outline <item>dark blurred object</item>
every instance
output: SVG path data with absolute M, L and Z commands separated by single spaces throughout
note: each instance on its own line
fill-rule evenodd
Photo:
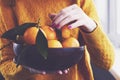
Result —
M 116 80 L 112 74 L 108 71 L 104 69 L 102 69 L 98 67 L 93 64 L 92 63 L 92 67 L 94 76 L 94 80 Z
M 1 73 L 0 74 L 0 80 L 5 80 Z

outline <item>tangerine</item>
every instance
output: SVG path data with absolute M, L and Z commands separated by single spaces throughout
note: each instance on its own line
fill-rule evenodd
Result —
M 61 45 L 60 41 L 56 40 L 48 40 L 48 47 L 51 48 L 62 48 L 62 43 Z
M 41 28 L 43 29 L 46 35 L 48 40 L 57 39 L 57 36 L 55 31 L 52 27 L 48 26 L 42 26 Z
M 62 38 L 69 38 L 71 34 L 71 32 L 67 25 L 64 25 L 66 26 L 62 27 L 61 32 L 62 30 Z
M 79 47 L 80 46 L 79 42 L 76 38 L 72 37 L 68 37 L 70 38 L 65 39 L 62 41 L 62 45 L 64 48 L 75 47 Z
M 46 37 L 46 34 L 45 33 L 41 28 L 35 27 L 31 27 L 27 29 L 23 35 L 23 37 L 24 41 L 28 44 L 33 44 L 31 45 L 35 44 L 37 35 L 39 30 L 40 29 L 43 33 Z

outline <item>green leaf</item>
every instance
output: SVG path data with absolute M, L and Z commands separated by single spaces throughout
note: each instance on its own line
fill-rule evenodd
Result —
M 21 25 L 20 25 L 18 29 L 17 30 L 19 35 L 23 35 L 26 29 L 27 29 L 31 27 L 37 27 L 35 26 L 39 23 L 25 23 Z
M 12 28 L 14 29 L 11 29 L 2 34 L 1 38 L 5 38 L 11 40 L 16 40 L 16 37 L 18 33 L 17 30 L 17 28 Z
M 48 51 L 48 42 L 45 36 L 41 30 L 39 29 L 36 40 L 36 45 L 38 50 L 42 56 L 46 59 L 47 59 Z
M 11 40 L 16 41 L 17 34 L 18 35 L 23 35 L 26 29 L 30 27 L 36 26 L 38 24 L 36 23 L 25 23 L 19 26 L 17 26 L 9 30 L 4 33 L 3 34 L 1 37 L 1 38 L 5 38 Z

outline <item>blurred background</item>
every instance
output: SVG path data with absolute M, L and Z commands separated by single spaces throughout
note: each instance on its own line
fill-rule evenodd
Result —
M 109 38 L 112 42 L 114 46 L 115 50 L 115 62 L 111 70 L 110 69 L 110 73 L 117 79 L 115 80 L 120 80 L 120 3 L 119 5 L 120 1 L 120 0 L 94 0 L 95 2 L 95 3 L 98 13 L 99 16 L 102 24 L 103 26 L 104 31 L 105 31 Z

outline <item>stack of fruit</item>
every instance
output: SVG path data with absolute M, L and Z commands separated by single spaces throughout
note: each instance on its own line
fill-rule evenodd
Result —
M 66 48 L 75 47 L 79 47 L 80 45 L 77 39 L 73 37 L 71 37 L 71 30 L 66 26 L 64 26 L 61 30 L 61 36 L 62 40 L 59 40 L 59 37 L 61 37 L 56 34 L 56 29 L 55 31 L 52 27 L 48 26 L 41 26 L 40 28 L 38 27 L 31 27 L 26 30 L 23 36 L 23 40 L 28 44 L 34 45 L 36 42 L 37 32 L 38 34 L 39 29 L 42 31 L 48 42 L 48 47 L 51 48 Z
M 80 47 L 79 41 L 74 37 L 71 36 L 71 29 L 69 29 L 67 25 L 63 26 L 60 30 L 56 29 L 53 29 L 52 26 L 44 25 L 45 26 L 40 25 L 39 20 L 38 23 L 25 23 L 12 29 L 5 32 L 2 36 L 2 38 L 6 38 L 10 40 L 13 40 L 11 41 L 16 43 L 28 45 L 33 45 L 37 46 L 38 51 L 39 51 L 44 58 L 46 58 L 48 54 L 47 50 L 49 49 L 47 48 L 73 48 L 78 47 L 76 48 Z M 6 47 L 5 45 L 4 47 Z M 2 47 L 1 49 L 3 49 Z

